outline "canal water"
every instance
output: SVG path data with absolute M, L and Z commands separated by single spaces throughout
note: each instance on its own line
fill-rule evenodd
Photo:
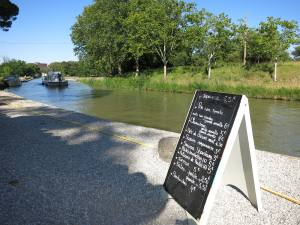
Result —
M 180 94 L 156 92 L 118 90 L 93 90 L 89 86 L 73 81 L 69 81 L 69 87 L 65 88 L 48 88 L 42 85 L 40 79 L 36 79 L 29 82 L 25 83 L 20 87 L 10 88 L 9 91 L 26 98 L 67 109 L 102 118 L 171 131 L 176 132 L 180 132 L 183 124 L 193 96 L 192 94 Z M 256 148 L 259 149 L 287 155 L 300 157 L 300 102 L 292 101 L 250 99 L 250 108 L 255 144 Z

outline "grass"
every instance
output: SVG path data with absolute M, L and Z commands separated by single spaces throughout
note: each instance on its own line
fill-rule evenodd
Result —
M 145 90 L 176 92 L 193 93 L 196 89 L 212 91 L 233 93 L 240 94 L 244 94 L 249 97 L 278 99 L 291 100 L 300 100 L 300 62 L 289 62 L 287 63 L 279 64 L 278 69 L 277 82 L 274 82 L 270 73 L 259 70 L 245 70 L 241 65 L 235 64 L 213 69 L 212 72 L 211 79 L 208 79 L 204 71 L 198 68 L 192 67 L 180 67 L 170 68 L 168 72 L 168 78 L 165 80 L 163 79 L 162 70 L 151 70 L 145 71 L 136 79 L 133 74 L 127 74 L 126 77 L 112 77 L 90 78 L 80 78 L 80 81 L 87 84 L 96 89 L 122 89 Z

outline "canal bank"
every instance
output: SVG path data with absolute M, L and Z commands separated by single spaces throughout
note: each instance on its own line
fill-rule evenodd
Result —
M 299 74 L 300 62 L 287 62 L 278 64 L 277 82 L 274 82 L 273 75 L 273 65 L 259 64 L 247 68 L 239 63 L 218 66 L 212 70 L 212 76 L 208 79 L 205 68 L 201 68 L 193 66 L 185 66 L 169 67 L 167 77 L 165 80 L 161 69 L 144 69 L 137 78 L 134 73 L 127 73 L 120 76 L 107 76 L 102 73 L 103 77 L 91 76 L 74 78 L 97 89 L 110 89 L 145 90 L 178 93 L 193 93 L 197 89 L 218 92 L 232 93 L 239 94 L 243 94 L 253 98 L 263 99 L 300 100 L 300 83 Z
M 178 134 L 165 131 L 103 120 L 24 99 L 7 92 L 0 92 L 0 161 L 0 224 L 164 224 L 188 224 L 186 214 L 163 190 L 162 186 L 169 164 L 160 159 L 158 152 L 158 142 L 165 137 L 177 137 Z M 226 186 L 220 189 L 208 224 L 300 224 L 300 207 L 296 204 L 262 190 L 263 211 L 259 214 L 240 193 L 231 187 Z M 261 185 L 299 200 L 300 194 L 298 188 L 300 184 L 300 158 L 288 157 L 256 150 Z
M 10 88 L 6 90 L 24 98 L 70 110 L 107 120 L 123 122 L 140 126 L 148 127 L 180 133 L 188 109 L 193 97 L 193 94 L 174 93 L 146 91 L 114 90 L 95 90 L 84 84 L 70 80 L 68 88 L 47 88 L 41 84 L 41 79 L 37 79 L 24 83 L 22 87 Z M 263 149 L 270 152 L 300 157 L 300 119 L 300 101 L 287 101 L 277 100 L 255 99 L 250 98 L 250 111 L 253 128 L 255 145 L 257 149 Z M 281 137 L 285 134 L 284 138 Z

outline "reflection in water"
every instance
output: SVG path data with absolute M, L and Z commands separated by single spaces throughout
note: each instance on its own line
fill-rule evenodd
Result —
M 180 94 L 157 92 L 134 91 L 120 90 L 94 90 L 86 85 L 71 81 L 69 87 L 61 89 L 45 87 L 41 85 L 41 80 L 34 80 L 27 83 L 24 83 L 22 87 L 9 89 L 10 91 L 26 98 L 67 109 L 102 118 L 172 131 L 176 132 L 180 132 L 193 96 L 192 94 Z M 268 100 L 250 99 L 250 108 L 256 148 L 274 152 L 296 156 L 300 156 L 300 102 L 293 102 Z
M 263 149 L 271 151 L 278 153 L 282 153 L 295 156 L 300 156 L 300 102 L 293 102 L 270 100 L 259 100 L 251 99 L 250 102 L 251 115 L 254 134 L 255 143 L 258 149 Z
M 89 99 L 81 99 L 81 105 L 85 107 L 82 108 L 82 112 L 96 116 L 113 120 L 136 124 L 151 127 L 179 132 L 184 121 L 184 118 L 189 106 L 192 95 L 180 95 L 176 96 L 164 93 L 150 92 L 115 91 L 104 98 L 98 99 L 93 98 Z M 100 91 L 96 91 L 97 94 Z

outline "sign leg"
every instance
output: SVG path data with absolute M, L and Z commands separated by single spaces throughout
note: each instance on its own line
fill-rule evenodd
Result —
M 253 138 L 250 118 L 248 105 L 247 105 L 238 133 L 231 152 L 230 157 L 226 166 L 223 179 L 223 184 L 228 185 L 233 185 L 243 193 L 257 210 L 260 211 L 262 208 L 260 191 L 259 186 L 259 182 L 257 173 L 257 169 L 255 157 L 255 151 Z

